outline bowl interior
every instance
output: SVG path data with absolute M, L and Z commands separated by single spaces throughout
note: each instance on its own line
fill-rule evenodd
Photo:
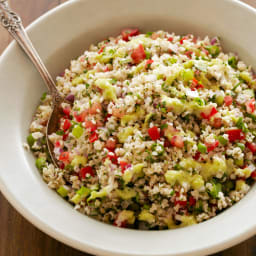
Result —
M 0 74 L 1 88 L 0 101 L 2 122 L 1 127 L 1 140 L 0 149 L 2 153 L 0 165 L 0 188 L 9 201 L 29 220 L 38 227 L 50 235 L 76 248 L 96 254 L 115 255 L 205 255 L 225 248 L 245 239 L 254 233 L 256 222 L 254 215 L 256 208 L 256 203 L 253 199 L 256 195 L 255 185 L 243 200 L 213 219 L 198 225 L 176 230 L 162 231 L 140 231 L 120 229 L 98 222 L 74 211 L 72 207 L 47 187 L 34 165 L 34 159 L 31 153 L 24 150 L 22 146 L 26 139 L 30 122 L 41 95 L 46 89 L 37 72 L 25 55 L 16 44 L 12 44 L 5 52 L 0 60 Z M 107 1 L 99 0 L 89 1 L 79 0 L 71 1 L 42 17 L 31 26 L 28 31 L 35 46 L 54 78 L 68 66 L 71 59 L 78 57 L 91 44 L 102 40 L 111 35 L 117 35 L 123 27 L 137 27 L 143 32 L 159 30 L 173 31 L 181 35 L 190 33 L 202 36 L 219 36 L 226 51 L 237 52 L 242 60 L 251 65 L 256 62 L 256 47 L 253 34 L 256 24 L 256 12 L 251 8 L 236 1 L 224 0 L 203 0 L 188 1 L 184 0 L 129 0 L 111 0 Z

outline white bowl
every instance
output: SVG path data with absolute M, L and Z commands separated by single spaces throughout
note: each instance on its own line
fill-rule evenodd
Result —
M 39 101 L 40 95 L 46 90 L 40 77 L 28 59 L 16 44 L 12 43 L 0 58 L 0 105 L 1 113 L 0 158 L 0 187 L 2 192 L 15 208 L 26 218 L 39 228 L 51 236 L 75 248 L 95 254 L 102 255 L 205 255 L 224 249 L 244 240 L 256 233 L 256 220 L 255 216 L 256 208 L 256 190 L 255 185 L 244 199 L 229 209 L 209 221 L 193 226 L 176 230 L 162 231 L 140 231 L 117 228 L 94 220 L 77 212 L 54 192 L 47 187 L 34 165 L 34 159 L 31 153 L 24 150 L 22 144 L 26 139 L 31 118 Z M 110 35 L 117 35 L 123 27 L 138 27 L 143 31 L 153 31 L 159 29 L 173 31 L 179 34 L 192 33 L 198 35 L 220 36 L 225 50 L 239 53 L 239 56 L 249 64 L 254 64 L 256 60 L 255 30 L 256 24 L 256 11 L 248 6 L 237 1 L 225 0 L 156 0 L 96 0 L 92 1 L 78 0 L 68 2 L 40 18 L 29 27 L 28 31 L 36 48 L 54 77 L 68 66 L 70 60 L 80 55 L 91 43 L 99 41 Z

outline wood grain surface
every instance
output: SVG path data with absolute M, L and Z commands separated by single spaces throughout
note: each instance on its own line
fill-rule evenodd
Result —
M 84 256 L 89 255 L 73 249 L 53 239 L 40 231 L 23 218 L 6 200 L 0 192 L 0 256 Z M 21 16 L 25 27 L 38 17 L 55 6 L 67 1 L 68 0 L 10 0 L 10 4 L 14 10 L 18 12 Z M 256 256 L 256 237 L 254 237 L 238 245 L 219 253 L 212 255 L 213 256 Z M 9 43 L 11 39 L 7 32 L 0 26 L 0 55 Z M 256 8 L 256 0 L 243 0 L 247 3 Z

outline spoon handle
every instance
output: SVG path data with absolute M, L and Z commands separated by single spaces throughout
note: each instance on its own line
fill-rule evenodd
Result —
M 24 29 L 20 16 L 11 10 L 8 4 L 8 0 L 0 0 L 0 22 L 5 29 L 6 29 L 22 48 L 28 56 L 35 66 L 44 80 L 46 84 L 53 99 L 53 104 L 60 102 L 62 98 L 59 93 L 52 78 L 44 64 L 38 54 Z

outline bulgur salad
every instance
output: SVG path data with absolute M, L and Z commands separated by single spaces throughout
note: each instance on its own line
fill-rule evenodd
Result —
M 60 120 L 59 130 L 49 137 L 54 146 L 54 153 L 59 162 L 59 169 L 51 163 L 45 140 L 46 127 L 51 111 L 51 96 L 45 93 L 30 126 L 30 133 L 27 139 L 27 145 L 36 157 L 36 165 L 46 183 L 62 197 L 69 201 L 80 212 L 104 222 L 118 226 L 139 229 L 170 229 L 183 227 L 201 222 L 215 216 L 245 196 L 256 178 L 255 156 L 256 152 L 256 132 L 255 89 L 256 83 L 252 70 L 234 54 L 222 52 L 219 37 L 201 39 L 192 35 L 181 36 L 160 31 L 141 34 L 138 29 L 126 29 L 118 36 L 109 38 L 93 46 L 76 60 L 71 61 L 70 67 L 56 79 L 59 92 L 72 104 L 63 103 L 63 116 Z

